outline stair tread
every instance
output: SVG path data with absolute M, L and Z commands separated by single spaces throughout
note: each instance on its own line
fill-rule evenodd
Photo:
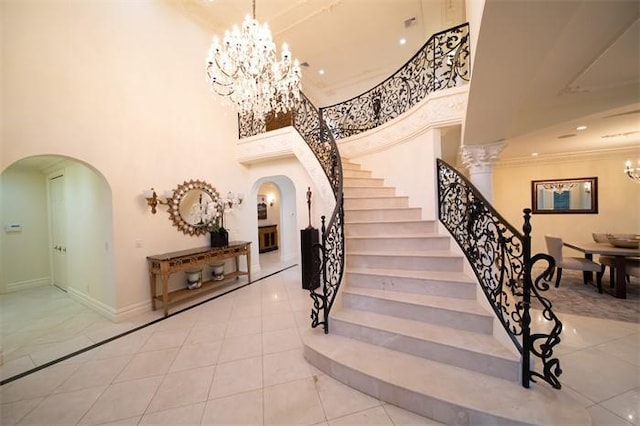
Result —
M 449 239 L 449 236 L 443 235 L 435 232 L 433 233 L 415 233 L 404 235 L 391 235 L 387 234 L 381 235 L 363 235 L 345 236 L 346 239 L 399 239 L 397 238 L 406 239 L 422 239 L 427 238 L 436 239 Z
M 446 258 L 461 258 L 461 255 L 448 250 L 376 250 L 358 250 L 356 251 L 352 250 L 345 254 L 349 256 L 357 255 L 374 256 L 402 257 L 404 256 L 421 257 L 426 257 L 433 258 L 431 257 Z
M 412 270 L 363 268 L 347 267 L 345 270 L 346 273 L 351 273 L 373 275 L 378 275 L 392 277 L 408 278 L 432 280 L 440 280 L 458 283 L 475 285 L 475 281 L 463 272 L 449 271 Z
M 410 304 L 443 309 L 484 316 L 488 318 L 493 318 L 493 314 L 489 312 L 481 306 L 473 299 L 464 299 L 442 296 L 435 296 L 423 294 L 418 294 L 399 291 L 349 286 L 342 290 L 347 293 Z
M 331 313 L 332 320 L 354 323 L 369 328 L 385 331 L 393 334 L 441 344 L 512 361 L 519 361 L 519 356 L 504 347 L 491 335 L 423 322 L 418 320 L 407 319 L 379 313 L 348 308 L 340 308 Z
M 350 212 L 360 212 L 364 211 L 366 212 L 377 211 L 400 210 L 421 210 L 421 208 L 417 207 L 359 207 L 357 208 L 345 208 L 345 214 L 348 214 Z
M 404 198 L 408 199 L 408 196 L 400 195 L 350 195 L 344 194 L 342 199 L 366 199 L 387 198 Z
M 549 390 L 547 385 L 533 385 L 529 390 L 517 383 L 460 368 L 337 335 L 335 333 L 326 335 L 319 329 L 309 329 L 302 336 L 306 351 L 311 350 L 321 354 L 337 363 L 366 376 L 376 378 L 384 383 L 442 401 L 446 401 L 466 409 L 508 420 L 531 424 L 590 424 L 591 420 L 588 411 L 565 393 Z

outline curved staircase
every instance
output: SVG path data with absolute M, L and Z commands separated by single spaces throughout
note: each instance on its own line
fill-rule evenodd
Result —
M 541 386 L 525 390 L 520 384 L 520 356 L 515 349 L 506 347 L 493 335 L 494 315 L 476 300 L 476 280 L 464 273 L 463 258 L 450 249 L 451 237 L 438 232 L 438 223 L 421 219 L 421 210 L 409 207 L 408 197 L 398 196 L 393 187 L 385 186 L 383 179 L 373 178 L 371 172 L 343 159 L 346 262 L 345 275 L 338 300 L 331 313 L 328 336 L 318 329 L 309 330 L 303 338 L 306 359 L 325 373 L 346 384 L 370 395 L 440 422 L 457 425 L 478 424 L 591 424 L 586 411 L 563 393 Z

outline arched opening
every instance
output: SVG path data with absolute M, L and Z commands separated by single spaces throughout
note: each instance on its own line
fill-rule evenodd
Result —
M 252 198 L 257 202 L 256 216 L 257 220 L 256 234 L 258 242 L 259 264 L 263 274 L 276 270 L 294 263 L 298 260 L 298 250 L 296 200 L 295 184 L 287 176 L 270 176 L 259 179 L 254 185 Z
M 69 157 L 54 155 L 43 155 L 25 158 L 13 163 L 0 174 L 0 219 L 4 226 L 0 247 L 0 291 L 3 295 L 3 328 L 11 332 L 2 347 L 2 360 L 5 365 L 11 363 L 23 365 L 27 369 L 93 343 L 88 334 L 93 327 L 110 322 L 108 307 L 113 306 L 116 299 L 113 276 L 112 229 L 112 196 L 110 187 L 102 174 L 90 165 Z M 41 351 L 31 351 L 39 345 L 43 346 Z M 23 357 L 29 358 L 34 365 L 29 365 Z M 28 357 L 24 350 L 30 346 Z

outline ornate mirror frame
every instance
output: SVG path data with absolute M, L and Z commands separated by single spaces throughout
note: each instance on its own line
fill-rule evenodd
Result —
M 169 200 L 168 207 L 170 219 L 177 228 L 184 233 L 192 236 L 203 235 L 209 232 L 208 226 L 215 218 L 214 214 L 220 200 L 220 196 L 216 189 L 211 185 L 201 180 L 189 180 L 177 186 L 173 193 L 173 197 Z
M 586 177 L 584 178 L 574 178 L 531 181 L 532 214 L 598 214 L 598 181 L 597 177 Z

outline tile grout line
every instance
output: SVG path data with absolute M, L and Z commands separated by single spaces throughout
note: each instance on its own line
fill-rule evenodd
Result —
M 0 387 L 44 369 L 103 345 L 165 320 L 213 300 L 241 289 L 296 266 L 298 264 L 293 264 L 284 268 L 271 273 L 227 291 L 170 314 L 164 317 L 158 318 L 147 323 L 88 346 L 56 359 L 35 367 L 31 369 L 0 381 Z

